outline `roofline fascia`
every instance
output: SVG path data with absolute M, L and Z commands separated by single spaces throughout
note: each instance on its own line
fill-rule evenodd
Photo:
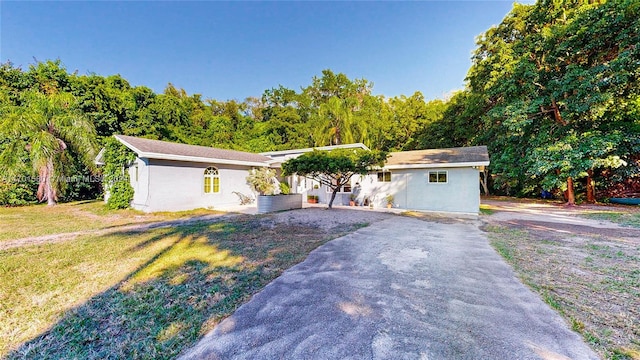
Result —
M 237 160 L 222 159 L 214 158 L 198 157 L 178 155 L 169 154 L 149 153 L 143 152 L 138 154 L 138 158 L 145 158 L 161 160 L 185 161 L 190 162 L 223 164 L 236 165 L 254 166 L 261 167 L 267 167 L 270 165 L 266 162 L 241 161 Z
M 484 166 L 488 166 L 490 162 L 486 161 L 484 162 L 472 162 L 450 163 L 424 164 L 411 164 L 401 165 L 403 164 L 395 165 L 387 165 L 377 169 L 392 170 L 410 169 L 431 168 L 448 168 L 469 167 Z

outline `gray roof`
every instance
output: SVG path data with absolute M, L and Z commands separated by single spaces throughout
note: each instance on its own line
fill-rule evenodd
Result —
M 471 147 L 448 148 L 440 149 L 432 149 L 409 151 L 391 153 L 386 162 L 385 167 L 401 167 L 405 166 L 410 167 L 416 167 L 424 165 L 431 166 L 437 166 L 461 164 L 470 165 L 489 165 L 489 154 L 486 146 L 475 146 Z
M 115 135 L 116 138 L 136 153 L 140 157 L 159 159 L 180 160 L 202 162 L 215 162 L 234 163 L 250 165 L 267 165 L 271 160 L 270 158 L 262 155 L 252 153 L 201 146 L 183 144 L 135 137 L 123 135 Z

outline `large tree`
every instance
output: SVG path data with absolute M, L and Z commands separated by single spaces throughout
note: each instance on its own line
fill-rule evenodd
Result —
M 635 167 L 634 176 L 640 179 L 640 166 L 630 161 L 640 150 L 640 74 L 637 60 L 640 56 L 640 31 L 640 7 L 635 0 L 604 1 L 570 0 L 558 1 L 542 0 L 533 5 L 514 4 L 514 8 L 499 25 L 491 28 L 478 38 L 478 46 L 473 56 L 473 64 L 467 76 L 468 88 L 454 99 L 444 118 L 447 124 L 424 137 L 436 136 L 451 140 L 453 146 L 487 144 L 492 156 L 491 169 L 495 183 L 501 192 L 509 194 L 531 195 L 549 187 L 570 190 L 572 183 L 585 184 L 588 194 L 593 194 L 593 177 L 623 170 L 625 162 Z
M 283 174 L 286 176 L 296 174 L 311 178 L 330 188 L 332 193 L 328 208 L 331 209 L 334 200 L 339 189 L 349 182 L 352 176 L 356 174 L 366 174 L 372 167 L 379 166 L 383 166 L 387 156 L 386 153 L 375 151 L 369 151 L 361 149 L 335 149 L 337 150 L 325 151 L 315 150 L 304 154 L 296 158 L 291 159 L 282 164 Z
M 95 129 L 82 112 L 78 110 L 75 98 L 72 94 L 49 89 L 53 92 L 47 95 L 37 91 L 29 91 L 22 94 L 19 105 L 13 105 L 7 101 L 2 102 L 0 129 L 0 134 L 7 142 L 0 156 L 0 167 L 4 172 L 9 173 L 21 167 L 20 163 L 24 163 L 24 158 L 19 155 L 27 151 L 29 160 L 34 170 L 38 175 L 39 183 L 37 193 L 38 200 L 47 201 L 48 205 L 55 205 L 58 198 L 67 186 L 67 171 L 72 160 L 70 154 L 71 150 L 88 166 L 92 166 L 96 148 Z

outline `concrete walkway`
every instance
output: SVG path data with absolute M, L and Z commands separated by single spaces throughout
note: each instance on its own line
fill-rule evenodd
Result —
M 487 240 L 474 221 L 462 221 L 452 224 L 428 222 L 406 217 L 396 217 L 373 224 L 345 237 L 330 242 L 312 252 L 306 260 L 286 272 L 220 324 L 184 355 L 184 359 L 598 359 L 577 334 L 569 330 L 567 324 L 535 295 L 517 280 L 509 267 L 489 245 Z

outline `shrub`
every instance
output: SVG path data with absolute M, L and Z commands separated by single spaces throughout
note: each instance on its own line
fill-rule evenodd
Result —
M 19 206 L 31 204 L 37 201 L 34 188 L 38 187 L 28 183 L 14 182 L 0 182 L 0 205 L 5 206 Z
M 129 207 L 133 198 L 134 194 L 134 190 L 129 182 L 128 175 L 125 180 L 116 181 L 110 188 L 110 195 L 107 202 L 107 207 L 110 209 L 125 209 Z
M 274 169 L 263 167 L 264 168 L 252 169 L 250 174 L 246 179 L 252 190 L 259 193 L 261 195 L 274 195 L 278 189 L 277 185 L 277 181 L 275 177 L 276 173 Z
M 290 189 L 289 185 L 285 182 L 281 182 L 279 186 L 280 188 L 280 192 L 285 195 L 289 194 L 290 193 Z
M 105 191 L 109 192 L 109 197 L 107 201 L 107 207 L 111 209 L 123 209 L 129 207 L 134 195 L 134 190 L 130 184 L 129 172 L 125 169 L 135 160 L 136 155 L 113 137 L 105 139 L 105 146 L 104 159 L 105 165 L 103 168 L 103 184 Z

